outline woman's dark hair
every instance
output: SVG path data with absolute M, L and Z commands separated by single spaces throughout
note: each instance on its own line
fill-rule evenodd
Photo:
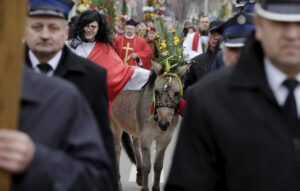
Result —
M 84 33 L 84 27 L 92 22 L 96 21 L 99 25 L 99 29 L 95 37 L 95 40 L 101 42 L 111 45 L 113 48 L 113 43 L 110 34 L 110 30 L 104 15 L 95 10 L 85 10 L 79 17 L 75 22 L 71 29 L 70 30 L 70 39 L 74 39 L 78 37 L 78 36 L 83 40 L 85 40 Z

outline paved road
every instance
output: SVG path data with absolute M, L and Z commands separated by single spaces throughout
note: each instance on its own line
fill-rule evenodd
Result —
M 123 191 L 140 191 L 141 187 L 140 187 L 135 183 L 136 175 L 136 170 L 135 165 L 131 164 L 127 156 L 124 152 L 122 152 L 121 157 L 121 162 L 120 166 L 121 172 L 121 180 L 123 188 Z M 165 158 L 164 163 L 164 168 L 162 172 L 161 179 L 161 187 L 162 189 L 164 185 L 167 178 L 167 177 L 171 163 L 174 149 L 178 134 L 179 127 L 177 127 L 174 133 L 174 136 L 170 144 L 167 149 Z M 149 182 L 149 186 L 150 190 L 152 188 L 153 178 L 153 173 L 152 171 L 149 177 L 150 178 Z M 153 152 L 151 152 L 152 160 L 153 161 L 154 156 Z M 154 150 L 153 148 L 152 151 Z

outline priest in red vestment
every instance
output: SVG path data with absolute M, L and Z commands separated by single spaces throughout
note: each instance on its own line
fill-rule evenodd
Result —
M 145 39 L 142 38 L 135 34 L 137 22 L 132 19 L 128 21 L 127 20 L 125 27 L 125 34 L 118 37 L 114 40 L 114 43 L 117 54 L 119 55 L 125 64 L 135 66 L 139 66 L 150 70 L 151 68 L 151 62 L 152 54 L 153 54 L 152 50 L 148 44 Z
M 111 38 L 110 38 L 108 26 L 104 18 L 106 18 L 98 12 L 93 10 L 84 11 L 75 23 L 76 23 L 71 29 L 70 36 L 70 40 L 68 43 L 69 47 L 77 54 L 83 57 L 85 57 L 104 67 L 107 71 L 107 78 L 109 99 L 110 107 L 112 102 L 121 90 L 125 88 L 132 90 L 138 90 L 147 82 L 150 72 L 146 70 L 139 67 L 130 66 L 123 63 L 122 59 L 118 56 L 113 47 L 113 43 Z

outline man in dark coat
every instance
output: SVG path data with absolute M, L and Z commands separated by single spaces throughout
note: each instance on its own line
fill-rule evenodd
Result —
M 267 191 L 279 191 L 283 190 L 294 191 L 300 191 L 300 127 L 299 123 L 300 105 L 300 88 L 299 84 L 300 78 L 300 0 L 265 0 L 258 2 L 255 6 L 256 14 L 255 18 L 256 32 L 251 35 L 242 52 L 240 59 L 237 64 L 216 72 L 206 77 L 190 89 L 188 97 L 188 103 L 179 136 L 173 162 L 166 185 L 166 191 L 178 191 L 182 190 L 189 191 Z
M 97 120 L 100 129 L 103 135 L 106 148 L 108 151 L 110 156 L 112 169 L 111 172 L 111 180 L 115 183 L 113 183 L 117 188 L 117 171 L 115 153 L 112 133 L 110 128 L 108 112 L 108 99 L 107 94 L 106 71 L 100 66 L 88 60 L 78 56 L 71 51 L 69 49 L 65 44 L 69 33 L 68 29 L 67 16 L 74 3 L 68 0 L 64 1 L 58 0 L 51 1 L 31 0 L 29 7 L 29 15 L 27 19 L 27 24 L 25 32 L 25 42 L 28 48 L 26 54 L 26 62 L 35 72 L 44 73 L 49 76 L 58 76 L 71 82 L 76 85 L 79 90 L 88 102 Z
M 112 141 L 112 135 L 109 122 L 108 109 L 107 85 L 106 82 L 106 71 L 94 63 L 75 54 L 65 45 L 63 46 L 61 58 L 54 73 L 54 76 L 58 76 L 71 82 L 76 85 L 79 90 L 87 100 L 95 116 L 106 141 L 105 142 L 107 149 L 110 149 L 109 152 L 114 152 L 114 149 Z M 30 59 L 27 53 L 26 58 L 27 65 L 33 67 Z
M 65 81 L 57 78 L 49 78 L 43 75 L 35 73 L 25 67 L 23 79 L 22 94 L 20 104 L 19 131 L 0 129 L 0 169 L 13 175 L 12 184 L 12 191 L 79 191 L 87 190 L 91 191 L 108 190 L 112 190 L 110 175 L 110 163 L 108 154 L 105 148 L 103 140 L 95 119 L 88 105 L 85 100 L 71 83 Z
M 212 21 L 209 26 L 208 46 L 207 51 L 195 57 L 191 60 L 191 66 L 189 70 L 184 78 L 184 82 L 185 90 L 187 90 L 189 86 L 193 85 L 195 83 L 200 79 L 207 73 L 209 72 L 214 59 L 214 53 L 217 47 L 218 40 L 219 40 L 221 36 L 219 32 L 215 30 L 223 23 L 221 21 L 215 20 L 217 21 Z

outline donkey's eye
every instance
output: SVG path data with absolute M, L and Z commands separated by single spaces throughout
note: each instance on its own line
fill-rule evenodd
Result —
M 175 92 L 174 95 L 174 97 L 179 98 L 180 96 L 180 92 Z
M 155 96 L 158 96 L 160 94 L 158 90 L 155 90 L 154 94 L 155 92 Z

